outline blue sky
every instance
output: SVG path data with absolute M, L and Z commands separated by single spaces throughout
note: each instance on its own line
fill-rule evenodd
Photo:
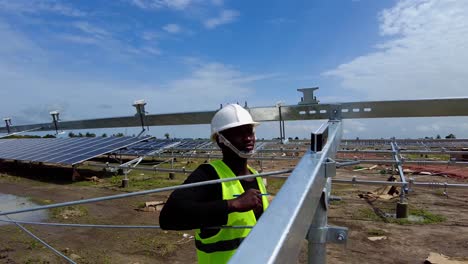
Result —
M 118 0 L 114 1 L 0 0 L 0 77 L 2 81 L 0 115 L 12 117 L 13 124 L 26 124 L 50 121 L 49 111 L 60 110 L 62 120 L 70 120 L 133 115 L 132 102 L 140 98 L 148 101 L 147 110 L 150 114 L 218 109 L 220 103 L 248 101 L 249 106 L 271 106 L 280 101 L 286 104 L 296 104 L 300 98 L 297 88 L 319 86 L 318 98 L 323 102 L 408 99 L 468 96 L 468 52 L 468 2 L 448 0 L 410 0 L 258 1 L 197 0 Z M 424 119 L 345 120 L 345 137 L 377 138 L 394 136 L 404 138 L 454 134 L 460 137 L 468 137 L 468 118 L 428 118 Z M 208 126 L 151 127 L 151 133 L 161 138 L 166 132 L 179 137 L 205 137 L 209 132 Z M 307 137 L 318 122 L 288 122 L 286 128 L 287 136 Z M 266 123 L 258 128 L 258 137 L 268 138 L 279 136 L 277 123 Z M 126 133 L 136 133 L 139 129 L 126 129 Z

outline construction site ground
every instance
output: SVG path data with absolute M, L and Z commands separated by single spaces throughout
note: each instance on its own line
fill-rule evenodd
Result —
M 384 187 L 363 185 L 333 184 L 333 194 L 341 197 L 342 201 L 333 202 L 329 211 L 329 224 L 349 228 L 349 237 L 346 245 L 328 245 L 328 263 L 423 263 L 431 254 L 442 254 L 452 261 L 442 263 L 468 263 L 468 189 L 414 188 L 407 198 L 413 221 L 393 219 L 399 196 L 381 196 Z M 78 263 L 120 263 L 124 264 L 163 263 L 196 263 L 196 255 L 193 238 L 193 231 L 166 231 L 158 229 L 116 229 L 61 227 L 25 225 L 33 233 Z M 26 197 L 38 204 L 49 204 L 111 195 L 129 191 L 118 187 L 121 176 L 107 176 L 100 171 L 86 170 L 80 172 L 87 180 L 72 182 L 66 177 L 72 170 L 54 167 L 39 169 L 33 166 L 19 170 L 11 165 L 0 167 L 0 193 Z M 61 209 L 50 209 L 48 222 L 127 225 L 158 225 L 158 210 L 145 210 L 145 201 L 164 201 L 170 193 L 159 193 L 149 195 L 82 205 Z M 0 263 L 67 263 L 62 258 L 58 257 L 13 224 L 0 225 Z M 445 166 L 423 168 L 426 172 L 437 169 L 443 171 L 434 175 L 408 175 L 418 182 L 468 183 L 468 167 L 449 167 Z M 390 167 L 361 164 L 357 166 L 338 169 L 336 178 L 349 179 L 353 177 L 364 180 L 388 180 Z M 168 173 L 139 172 L 130 175 L 130 187 L 138 185 L 141 190 L 141 182 L 145 181 L 158 184 L 147 185 L 145 189 L 180 184 L 188 175 L 177 174 L 175 179 L 168 180 Z M 262 164 L 265 172 L 294 167 L 295 161 L 267 161 Z M 304 239 L 299 259 L 291 259 L 289 263 L 307 263 L 307 243 Z M 269 193 L 277 194 L 283 179 L 268 179 Z M 194 167 L 198 164 L 181 160 L 178 165 Z M 456 169 L 456 176 L 443 174 L 444 169 Z M 253 167 L 260 165 L 255 162 Z M 260 252 L 262 247 L 257 245 Z

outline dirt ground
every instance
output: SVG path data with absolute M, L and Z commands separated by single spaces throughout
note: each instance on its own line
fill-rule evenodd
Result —
M 468 189 L 448 189 L 445 196 L 443 189 L 415 188 L 408 196 L 409 212 L 423 212 L 435 217 L 428 222 L 398 222 L 382 215 L 395 213 L 398 196 L 388 200 L 371 198 L 360 198 L 360 195 L 376 190 L 379 186 L 333 184 L 333 194 L 341 197 L 342 201 L 332 203 L 329 213 L 329 225 L 349 227 L 349 238 L 346 246 L 328 245 L 328 263 L 423 263 L 431 252 L 440 253 L 452 258 L 468 258 Z M 124 264 L 163 263 L 196 263 L 195 249 L 191 231 L 165 231 L 158 229 L 116 229 L 56 227 L 24 225 L 37 236 L 79 263 L 120 263 Z M 86 186 L 64 180 L 44 177 L 45 174 L 55 172 L 39 171 L 33 167 L 13 177 L 11 171 L 3 170 L 0 176 L 0 193 L 27 197 L 38 203 L 55 203 L 123 193 L 122 189 L 109 187 L 110 178 L 102 177 L 102 182 Z M 79 206 L 70 209 L 81 213 L 64 214 L 63 211 L 49 210 L 50 222 L 137 225 L 158 225 L 158 213 L 136 210 L 143 202 L 165 200 L 170 193 L 162 193 L 131 198 L 107 201 Z M 0 225 L 0 263 L 67 263 L 13 225 Z M 338 169 L 336 178 L 350 179 L 355 175 L 358 179 L 379 180 L 386 180 L 389 174 L 381 174 L 383 167 L 378 167 L 371 170 L 352 171 L 357 168 Z M 463 177 L 411 175 L 416 181 L 433 182 L 468 183 L 468 179 Z M 293 166 L 290 162 L 275 162 L 264 162 L 265 172 Z M 270 179 L 268 188 L 270 192 L 275 193 L 281 184 L 281 180 Z M 290 263 L 307 263 L 306 254 L 304 250 L 296 261 L 292 259 Z M 384 237 L 380 240 L 372 241 L 368 237 Z M 466 174 L 468 167 L 456 168 Z M 364 169 L 372 165 L 360 164 Z

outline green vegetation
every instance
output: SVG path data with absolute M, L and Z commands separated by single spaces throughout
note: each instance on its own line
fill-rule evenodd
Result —
M 404 154 L 405 158 L 413 160 L 427 159 L 436 160 L 441 160 L 446 161 L 450 159 L 450 155 L 446 154 L 432 154 L 428 155 L 418 154 Z
M 429 224 L 440 223 L 446 221 L 446 217 L 442 216 L 443 215 L 434 214 L 428 211 L 421 209 L 410 209 L 409 214 L 410 212 L 410 215 L 422 217 L 424 219 L 422 223 L 425 224 Z
M 370 208 L 361 208 L 353 213 L 352 218 L 354 219 L 358 219 L 374 221 L 382 221 L 382 219 Z
M 367 232 L 368 235 L 371 236 L 383 236 L 387 234 L 387 232 L 383 230 L 379 229 L 369 229 Z
M 139 237 L 138 239 L 138 243 L 142 245 L 146 248 L 146 251 L 147 255 L 154 256 L 163 257 L 167 257 L 172 255 L 177 251 L 178 247 L 177 245 L 167 241 L 168 240 L 163 240 L 156 236 L 152 236 L 150 237 Z
M 453 134 L 451 133 L 444 138 L 448 139 L 454 139 L 457 137 Z
M 277 178 L 267 178 L 267 192 L 273 195 L 275 195 L 277 194 L 284 183 L 285 181 L 285 179 Z
M 42 247 L 40 248 L 44 248 L 41 243 L 34 239 L 31 239 L 29 243 L 28 249 L 32 249 L 30 250 L 36 249 Z
M 81 205 L 74 205 L 76 206 L 72 206 L 53 208 L 51 210 L 52 214 L 52 218 L 56 218 L 56 219 L 60 218 L 65 219 L 76 217 L 81 217 L 86 216 L 89 214 L 87 208 Z
M 346 202 L 343 200 L 333 200 L 335 201 L 330 201 L 330 205 L 344 205 Z
M 28 200 L 33 203 L 39 205 L 45 205 L 52 204 L 52 201 L 47 199 L 42 199 L 34 197 L 28 197 Z
M 434 214 L 430 212 L 423 209 L 414 209 L 410 208 L 409 213 L 410 217 L 406 219 L 402 218 L 399 219 L 376 214 L 375 211 L 370 208 L 364 208 L 356 211 L 353 215 L 353 219 L 359 219 L 371 221 L 381 221 L 389 223 L 402 224 L 400 225 L 417 224 L 431 224 L 440 223 L 446 221 L 445 217 L 441 215 Z M 411 217 L 415 217 L 421 220 L 411 220 Z
M 56 138 L 56 136 L 54 135 L 48 134 L 42 137 L 37 135 L 11 135 L 3 138 L 6 139 L 18 139 L 35 138 Z

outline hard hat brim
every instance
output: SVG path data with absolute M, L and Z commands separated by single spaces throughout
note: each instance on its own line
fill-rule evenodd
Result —
M 241 122 L 237 123 L 232 123 L 226 126 L 221 128 L 216 132 L 212 134 L 210 139 L 213 141 L 216 141 L 216 137 L 217 133 L 219 133 L 226 130 L 233 128 L 242 126 L 247 125 L 251 125 L 254 127 L 255 127 L 261 124 L 259 122 L 251 121 L 253 122 L 245 123 Z

